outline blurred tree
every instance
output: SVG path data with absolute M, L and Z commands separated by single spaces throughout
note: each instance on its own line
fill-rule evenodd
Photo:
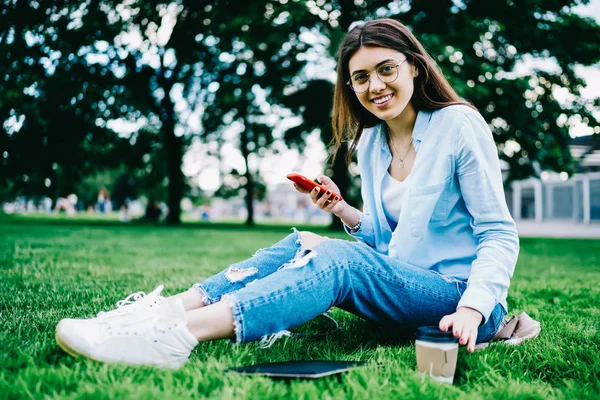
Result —
M 402 6 L 396 7 L 401 19 L 412 27 L 424 44 L 437 58 L 438 63 L 460 95 L 473 102 L 490 124 L 500 151 L 500 155 L 510 166 L 509 180 L 526 178 L 546 170 L 574 172 L 573 162 L 569 149 L 570 137 L 568 128 L 581 121 L 587 124 L 600 134 L 600 123 L 591 113 L 599 111 L 600 101 L 582 98 L 581 90 L 586 83 L 575 73 L 578 65 L 594 65 L 600 61 L 600 49 L 597 45 L 597 39 L 600 35 L 600 27 L 595 20 L 577 15 L 571 10 L 576 5 L 589 4 L 588 0 L 508 1 L 491 4 L 469 0 L 448 2 L 412 2 L 411 7 L 403 12 Z M 530 71 L 515 72 L 521 61 L 537 61 Z M 547 66 L 542 69 L 538 68 L 541 63 Z
M 222 185 L 215 191 L 214 196 L 226 199 L 242 196 L 247 199 L 247 173 L 241 173 L 235 169 L 232 169 L 226 176 Z M 259 174 L 255 174 L 253 178 L 253 200 L 261 201 L 266 198 L 267 190 L 266 184 Z
M 78 181 L 99 169 L 114 167 L 123 161 L 112 157 L 113 151 L 129 147 L 129 142 L 105 127 L 106 121 L 115 116 L 118 104 L 106 94 L 122 91 L 107 66 L 88 66 L 86 59 L 93 52 L 94 44 L 119 32 L 119 26 L 109 25 L 106 16 L 93 5 L 84 11 L 81 1 L 68 1 L 48 3 L 3 1 L 0 16 L 0 76 L 3 80 L 3 89 L 0 93 L 0 119 L 3 123 L 0 133 L 0 186 L 8 189 L 12 195 L 20 194 L 25 196 L 46 195 L 54 198 L 72 193 Z
M 231 118 L 239 119 L 242 128 L 239 146 L 246 163 L 245 181 L 249 225 L 253 219 L 254 178 L 249 160 L 251 152 L 264 150 L 272 141 L 270 126 L 259 119 L 261 103 L 256 98 L 256 89 L 263 83 L 281 87 L 303 64 L 295 59 L 296 47 L 305 45 L 297 41 L 298 28 L 291 23 L 290 11 L 298 22 L 299 15 L 308 14 L 304 5 L 295 1 L 287 5 L 257 2 L 241 9 L 236 1 L 102 1 L 71 1 L 54 3 L 12 2 L 7 0 L 1 15 L 4 22 L 0 45 L 8 62 L 3 74 L 10 82 L 0 104 L 5 129 L 1 138 L 4 185 L 19 192 L 26 185 L 33 192 L 57 195 L 50 191 L 58 169 L 68 191 L 85 177 L 96 175 L 96 169 L 114 167 L 128 160 L 139 164 L 139 159 L 116 148 L 141 141 L 146 133 L 140 130 L 127 140 L 121 138 L 106 125 L 109 120 L 144 121 L 158 131 L 161 141 L 159 158 L 165 156 L 167 166 L 165 179 L 155 179 L 168 185 L 169 223 L 179 223 L 180 204 L 185 188 L 181 167 L 183 152 L 192 134 L 198 133 L 202 105 L 208 104 L 207 133 L 214 133 L 212 122 L 223 125 L 224 109 Z M 282 44 L 294 42 L 294 51 L 282 50 Z M 24 73 L 20 69 L 24 64 L 31 67 Z M 219 96 L 214 95 L 221 83 Z M 34 98 L 37 104 L 28 106 Z M 227 61 L 232 56 L 236 62 Z
M 319 130 L 321 139 L 325 145 L 329 144 L 333 137 L 331 121 L 331 110 L 333 102 L 333 95 L 334 83 L 321 79 L 310 80 L 300 86 L 300 89 L 283 98 L 282 102 L 296 113 L 302 116 L 302 123 L 287 130 L 284 137 L 290 147 L 297 147 L 302 154 L 306 147 L 306 137 L 315 130 Z M 334 163 L 329 165 L 330 169 L 326 169 L 325 173 L 340 187 L 340 193 L 349 204 L 360 205 L 360 191 L 355 189 L 360 185 L 353 181 L 346 164 L 347 147 L 341 147 Z M 330 227 L 333 231 L 342 229 L 343 224 L 339 218 L 333 218 Z M 329 157 L 334 156 L 329 152 Z
M 54 197 L 70 193 L 86 176 L 93 177 L 101 169 L 111 169 L 123 164 L 143 175 L 150 191 L 159 190 L 165 180 L 169 188 L 170 223 L 179 222 L 179 204 L 185 188 L 181 165 L 184 138 L 180 131 L 175 133 L 178 115 L 172 98 L 174 85 L 201 73 L 184 62 L 191 60 L 192 65 L 200 63 L 205 53 L 198 55 L 195 36 L 189 37 L 183 7 L 175 3 L 106 1 L 16 2 L 5 0 L 0 15 L 0 58 L 6 61 L 0 64 L 0 74 L 5 80 L 5 90 L 0 93 L 0 117 L 4 123 L 0 135 L 0 185 L 9 188 L 13 194 L 44 194 Z M 151 129 L 136 131 L 131 137 L 123 138 L 107 126 L 108 122 L 119 118 L 123 121 L 137 122 L 145 120 L 153 129 L 151 141 L 156 137 L 160 139 L 158 147 L 152 151 L 140 145 Z M 178 63 L 173 49 L 168 46 L 174 23 L 179 15 L 180 31 L 176 32 L 181 49 Z M 158 164 L 165 159 L 167 168 L 155 170 L 166 174 L 150 182 L 152 170 L 147 156 L 159 158 L 151 162 Z M 191 23 L 197 31 L 203 25 L 195 18 Z M 140 163 L 149 164 L 143 169 L 138 168 Z M 205 8 L 208 1 L 196 6 Z
M 213 81 L 209 86 L 206 108 L 204 112 L 202 138 L 223 142 L 224 131 L 237 131 L 238 147 L 244 159 L 245 169 L 243 179 L 236 179 L 235 182 L 243 182 L 245 200 L 248 213 L 246 225 L 254 224 L 254 200 L 257 196 L 257 169 L 255 161 L 266 154 L 266 150 L 274 142 L 273 131 L 274 122 L 269 120 L 277 111 L 277 103 L 270 100 L 283 91 L 306 63 L 299 55 L 310 47 L 298 38 L 308 25 L 315 21 L 303 2 L 249 2 L 243 9 L 237 8 L 235 1 L 224 1 L 221 6 L 211 8 L 210 21 L 228 21 L 227 24 L 209 25 L 210 33 L 218 38 L 218 56 L 220 63 L 210 71 Z M 228 193 L 232 191 L 225 184 L 221 188 Z
M 232 12 L 232 7 L 212 7 L 211 21 L 229 19 L 229 23 L 213 33 L 218 39 L 220 65 L 213 72 L 213 94 L 209 94 L 203 120 L 203 137 L 223 143 L 224 128 L 239 127 L 239 147 L 245 162 L 246 169 L 244 182 L 248 214 L 247 225 L 253 225 L 253 203 L 255 186 L 250 160 L 252 153 L 265 154 L 266 147 L 272 143 L 273 123 L 267 123 L 268 115 L 276 114 L 281 106 L 287 107 L 303 117 L 303 122 L 285 133 L 284 142 L 304 152 L 307 135 L 316 129 L 320 130 L 323 142 L 327 144 L 332 140 L 331 119 L 331 109 L 333 101 L 333 83 L 326 80 L 311 80 L 302 70 L 316 54 L 315 48 L 327 44 L 326 55 L 334 56 L 342 37 L 352 21 L 372 15 L 372 8 L 387 5 L 387 0 L 372 1 L 370 10 L 359 2 L 338 2 L 334 3 L 298 1 L 290 2 L 252 2 L 243 10 Z M 359 193 L 352 184 L 344 161 L 345 156 L 343 148 L 329 173 L 349 199 L 359 197 Z M 309 43 L 302 35 L 319 36 L 316 30 L 325 35 L 324 42 Z M 332 227 L 341 228 L 341 221 L 333 219 Z M 272 106 L 267 108 L 265 101 Z
M 130 174 L 125 172 L 120 174 L 115 180 L 112 186 L 111 195 L 111 199 L 115 204 L 116 208 L 119 208 L 123 205 L 127 205 L 128 201 L 130 201 L 137 198 L 137 191 L 135 178 Z
M 491 124 L 503 158 L 511 165 L 511 179 L 527 176 L 542 169 L 565 169 L 570 161 L 568 128 L 579 116 L 598 131 L 598 123 L 591 114 L 599 106 L 580 97 L 583 82 L 576 76 L 575 65 L 591 65 L 600 59 L 594 39 L 600 32 L 596 22 L 573 15 L 571 7 L 588 1 L 530 0 L 490 5 L 469 1 L 393 2 L 356 0 L 249 2 L 243 8 L 234 0 L 196 1 L 102 1 L 18 2 L 3 0 L 0 18 L 0 76 L 6 82 L 0 95 L 0 186 L 15 192 L 57 195 L 96 171 L 125 164 L 136 178 L 155 175 L 148 183 L 168 188 L 169 223 L 179 222 L 180 202 L 186 188 L 181 166 L 183 152 L 194 134 L 225 144 L 225 131 L 239 132 L 238 146 L 246 163 L 245 180 L 248 223 L 252 224 L 256 152 L 259 158 L 272 141 L 273 115 L 282 103 L 304 117 L 301 125 L 285 133 L 288 143 L 303 144 L 306 134 L 319 127 L 324 143 L 330 140 L 331 83 L 326 79 L 310 77 L 303 69 L 307 64 L 324 66 L 324 59 L 315 59 L 315 47 L 326 45 L 327 51 L 320 56 L 331 59 L 352 21 L 390 15 L 410 25 L 433 54 L 459 93 L 477 106 Z M 513 73 L 518 62 L 528 56 L 556 61 L 558 73 L 535 70 L 524 76 Z M 111 119 L 134 122 L 145 121 L 149 127 L 123 139 L 107 126 Z M 341 154 L 333 168 L 333 178 L 344 190 L 351 185 Z M 568 93 L 568 105 L 556 101 L 556 93 Z M 302 36 L 308 34 L 318 37 L 316 45 Z

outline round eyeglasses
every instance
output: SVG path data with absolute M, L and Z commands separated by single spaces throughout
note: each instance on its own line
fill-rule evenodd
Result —
M 370 86 L 370 75 L 374 72 L 379 80 L 385 83 L 390 83 L 395 81 L 399 75 L 399 71 L 398 67 L 404 63 L 407 60 L 405 59 L 399 63 L 395 63 L 391 61 L 387 61 L 377 66 L 373 71 L 368 73 L 363 71 L 357 72 L 351 76 L 350 80 L 346 84 L 355 92 L 360 94 L 366 92 Z

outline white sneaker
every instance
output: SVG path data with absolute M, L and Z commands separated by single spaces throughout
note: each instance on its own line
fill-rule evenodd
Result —
M 117 308 L 114 310 L 104 312 L 104 311 L 97 314 L 97 318 L 100 319 L 131 315 L 143 311 L 151 311 L 156 309 L 165 301 L 165 297 L 161 296 L 161 293 L 164 288 L 164 285 L 160 285 L 147 295 L 143 292 L 132 293 L 124 299 L 117 302 L 116 304 Z
M 172 301 L 164 301 L 159 307 L 153 307 L 151 311 L 145 309 L 132 314 L 130 318 L 109 318 L 103 317 L 88 319 L 64 319 L 60 321 L 56 329 L 56 340 L 60 347 L 68 353 L 75 357 L 81 356 L 103 362 L 118 362 L 135 365 L 148 365 L 178 369 L 187 361 L 192 350 L 198 343 L 197 339 L 187 330 L 187 320 L 184 307 L 180 299 Z

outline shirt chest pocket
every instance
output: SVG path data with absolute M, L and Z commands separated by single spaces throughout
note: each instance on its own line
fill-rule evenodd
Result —
M 408 211 L 410 214 L 410 221 L 411 235 L 415 237 L 422 237 L 424 234 L 429 224 L 439 224 L 448 219 L 449 197 L 449 190 L 452 180 L 449 178 L 444 181 L 431 185 L 411 188 L 409 193 L 408 202 Z

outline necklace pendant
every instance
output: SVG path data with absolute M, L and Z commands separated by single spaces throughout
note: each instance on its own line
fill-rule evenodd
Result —
M 398 164 L 400 168 L 404 168 L 404 162 L 401 160 L 400 159 Z

